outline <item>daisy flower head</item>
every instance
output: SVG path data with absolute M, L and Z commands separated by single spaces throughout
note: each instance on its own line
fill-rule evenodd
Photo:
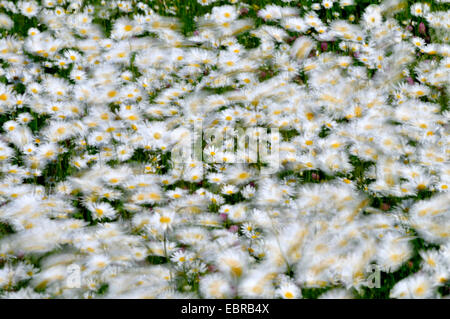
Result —
M 253 198 L 255 195 L 256 191 L 255 187 L 250 184 L 248 184 L 248 185 L 244 187 L 242 191 L 242 195 L 247 199 Z
M 93 219 L 111 218 L 115 217 L 117 213 L 112 206 L 107 203 L 91 203 L 93 204 L 89 204 L 89 208 L 88 208 L 91 212 L 93 216 Z
M 320 3 L 314 3 L 312 4 L 311 5 L 311 9 L 317 11 L 321 9 L 321 7 Z
M 111 35 L 113 39 L 123 39 L 128 38 L 136 34 L 136 27 L 134 22 L 125 18 L 121 18 L 117 20 L 116 20 L 114 24 L 113 28 L 111 32 Z
M 235 185 L 239 185 L 245 183 L 246 183 L 251 179 L 252 179 L 255 174 L 249 167 L 243 166 L 234 166 L 233 168 L 228 171 L 227 172 L 226 176 L 228 184 L 229 183 L 231 183 Z
M 427 15 L 430 10 L 430 6 L 428 5 L 430 4 L 417 2 L 418 3 L 415 3 L 411 6 L 410 11 L 413 16 L 422 17 Z
M 340 7 L 343 8 L 345 7 L 354 5 L 354 0 L 340 0 L 339 3 Z
M 33 17 L 37 15 L 39 11 L 39 5 L 34 1 L 20 1 L 17 6 L 21 13 L 23 15 L 29 18 Z
M 314 41 L 308 37 L 299 37 L 301 38 L 297 38 L 293 44 L 291 50 L 291 56 L 299 60 L 302 60 L 306 58 L 314 47 Z
M 212 12 L 212 18 L 219 23 L 231 22 L 237 18 L 238 14 L 237 10 L 235 6 L 228 5 L 224 5 L 224 6 L 217 7 L 213 7 Z
M 274 5 L 267 5 L 267 6 L 260 10 L 259 10 L 257 14 L 258 16 L 266 21 L 275 20 L 282 18 L 282 14 L 281 7 Z
M 218 0 L 197 0 L 198 3 L 203 6 L 207 6 L 212 4 Z
M 8 15 L 1 13 L 0 16 L 0 28 L 3 29 L 9 30 L 13 27 L 14 23 L 13 21 Z
M 288 280 L 282 280 L 281 284 L 277 290 L 277 294 L 283 299 L 296 299 L 301 298 L 301 291 L 299 287 L 294 283 Z
M 189 263 L 193 260 L 193 255 L 185 250 L 177 250 L 179 251 L 175 251 L 170 258 L 171 261 L 177 264 L 177 266 L 183 268 Z
M 206 298 L 212 298 L 219 299 L 230 298 L 233 291 L 231 285 L 227 279 L 223 275 L 219 274 L 207 274 L 209 275 L 202 276 L 200 282 L 200 291 L 202 295 Z
M 248 213 L 248 207 L 244 204 L 241 203 L 241 204 L 234 205 L 230 207 L 230 210 L 228 214 L 228 219 L 229 219 L 234 222 L 243 222 L 247 217 Z
M 368 28 L 373 28 L 379 26 L 382 21 L 382 17 L 380 7 L 376 5 L 371 5 L 373 6 L 368 6 L 365 10 L 362 18 Z
M 322 5 L 326 10 L 327 8 L 327 10 L 332 8 L 333 4 L 333 1 L 329 0 L 324 0 L 322 1 Z
M 243 276 L 245 271 L 247 270 L 248 260 L 244 253 L 236 249 L 231 248 L 218 254 L 217 259 L 218 266 L 219 270 L 223 272 L 227 276 L 233 279 L 237 279 Z
M 87 261 L 86 264 L 86 272 L 89 273 L 97 273 L 103 270 L 111 264 L 111 260 L 108 256 L 104 255 L 91 255 Z
M 245 296 L 247 298 L 276 298 L 276 292 L 273 286 L 273 282 L 276 276 L 276 272 L 269 267 L 263 267 L 267 265 L 262 266 L 251 270 L 244 279 L 240 281 L 238 288 L 239 295 Z
M 163 210 L 165 211 L 156 212 L 151 218 L 151 224 L 149 225 L 153 225 L 158 229 L 165 231 L 172 228 L 176 224 L 177 220 L 177 218 L 175 214 L 175 212 L 171 211 Z
M 412 299 L 418 299 L 431 298 L 436 295 L 435 287 L 434 287 L 430 277 L 423 272 L 419 272 L 400 281 L 393 287 L 390 293 L 390 298 L 396 298 L 403 299 L 401 298 Z

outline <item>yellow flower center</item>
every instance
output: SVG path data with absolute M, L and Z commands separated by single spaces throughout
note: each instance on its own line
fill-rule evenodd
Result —
M 286 297 L 284 298 L 291 299 L 295 296 L 291 293 L 292 292 L 287 291 L 289 292 L 285 292 L 284 296 Z
M 171 218 L 166 216 L 162 216 L 161 218 L 160 216 L 160 222 L 163 223 L 170 223 L 171 219 Z

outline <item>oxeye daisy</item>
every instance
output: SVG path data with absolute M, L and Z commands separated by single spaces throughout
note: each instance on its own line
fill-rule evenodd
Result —
M 244 4 L 234 0 L 214 6 L 215 0 L 196 1 L 205 8 L 201 17 L 187 9 L 196 27 L 185 36 L 175 5 L 124 0 L 109 2 L 101 9 L 75 1 L 56 0 L 2 1 L 0 59 L 5 62 L 0 69 L 0 199 L 0 211 L 5 233 L 0 244 L 0 258 L 6 262 L 0 272 L 0 287 L 6 288 L 3 297 L 98 298 L 100 289 L 106 298 L 301 298 L 303 288 L 334 286 L 319 298 L 353 298 L 364 284 L 367 266 L 376 266 L 388 275 L 401 269 L 405 278 L 383 292 L 393 298 L 440 298 L 448 280 L 448 195 L 449 176 L 446 125 L 450 114 L 443 105 L 449 65 L 446 29 L 446 12 L 427 4 L 393 0 L 377 4 L 359 4 L 354 11 L 354 0 L 325 1 L 296 6 L 289 0 L 280 5 Z M 70 288 L 68 269 L 75 265 L 82 280 L 78 289 Z M 411 263 L 417 239 L 438 246 L 419 250 L 419 263 Z M 27 266 L 28 254 L 43 254 L 39 272 Z M 42 24 L 19 31 L 16 16 Z M 15 293 L 17 282 L 46 292 L 39 295 L 24 287 Z M 348 15 L 331 9 L 337 6 L 354 12 Z M 55 249 L 61 245 L 72 246 L 71 252 Z M 107 33 L 101 25 L 106 19 L 111 26 Z M 415 21 L 402 21 L 403 12 Z M 183 276 L 186 284 L 175 287 Z
M 185 251 L 180 250 L 173 253 L 170 259 L 174 262 L 179 266 L 183 267 L 187 264 L 188 264 L 190 258 L 192 258 L 189 253 Z
M 390 296 L 392 298 L 414 298 L 421 299 L 433 296 L 435 293 L 430 278 L 426 274 L 422 273 L 418 273 L 410 277 L 405 278 L 396 284 L 391 291 Z
M 290 17 L 282 20 L 281 22 L 284 28 L 294 32 L 305 32 L 307 29 L 308 28 L 306 24 L 303 19 L 295 17 Z
M 273 282 L 276 276 L 276 272 L 272 271 L 272 269 L 262 268 L 264 267 L 259 267 L 252 270 L 240 283 L 238 288 L 239 294 L 251 298 L 276 298 L 275 291 L 273 287 Z
M 331 9 L 333 5 L 333 2 L 330 0 L 323 0 L 322 2 L 322 6 L 326 9 Z
M 278 289 L 277 294 L 283 299 L 297 299 L 301 297 L 301 293 L 299 288 L 294 283 L 284 280 L 280 285 Z
M 39 11 L 39 5 L 34 1 L 21 1 L 18 3 L 18 7 L 21 13 L 22 14 L 27 17 L 30 18 L 37 15 Z
M 15 130 L 18 126 L 19 124 L 17 122 L 13 121 L 6 121 L 3 125 L 3 130 L 6 132 L 11 132 Z
M 267 21 L 278 19 L 280 19 L 282 16 L 280 7 L 275 5 L 267 5 L 266 7 L 258 11 L 258 16 Z
M 340 0 L 339 3 L 339 5 L 342 7 L 340 8 L 344 7 L 354 5 L 354 0 Z
M 8 16 L 2 13 L 1 15 L 0 13 L 0 27 L 3 29 L 9 30 L 13 27 L 14 23 L 14 21 Z
M 233 53 L 224 53 L 219 56 L 219 65 L 226 71 L 230 71 L 236 68 L 237 64 L 238 66 L 239 59 L 238 55 Z
M 93 133 L 89 135 L 87 142 L 90 144 L 88 145 L 93 145 L 98 146 L 103 145 L 108 143 L 110 139 L 110 135 L 103 132 L 94 131 Z
M 313 47 L 314 42 L 310 39 L 307 37 L 303 37 L 297 39 L 292 46 L 291 51 L 291 55 L 297 59 L 300 60 L 306 58 L 311 51 Z
M 112 37 L 115 38 L 121 39 L 125 38 L 129 38 L 135 34 L 135 27 L 136 29 L 134 22 L 129 20 L 125 18 L 121 18 L 117 20 L 116 21 L 112 30 Z
M 374 5 L 366 8 L 364 12 L 363 17 L 364 21 L 369 28 L 372 28 L 380 24 L 381 20 L 382 20 L 381 11 L 379 7 Z
M 349 291 L 344 288 L 335 288 L 330 290 L 329 290 L 319 296 L 319 299 L 351 299 L 353 298 L 353 294 Z
M 104 255 L 93 255 L 88 259 L 87 264 L 87 271 L 90 272 L 98 272 L 106 268 L 111 262 L 110 258 Z
M 200 282 L 200 291 L 203 296 L 207 298 L 215 298 L 219 299 L 228 298 L 232 295 L 232 288 L 230 283 L 225 277 L 220 274 L 210 274 L 203 276 Z
M 256 190 L 253 186 L 249 184 L 250 185 L 245 186 L 241 192 L 244 197 L 244 198 L 249 199 L 254 197 L 256 192 Z
M 410 11 L 412 15 L 422 17 L 425 13 L 426 15 L 426 9 L 424 8 L 424 4 L 420 3 L 416 3 L 411 6 Z
M 398 269 L 404 262 L 410 258 L 412 253 L 410 244 L 406 241 L 402 241 L 397 239 L 396 241 L 386 245 L 379 250 L 379 255 L 382 259 L 383 267 L 391 270 Z M 387 243 L 388 238 L 383 238 Z M 381 257 L 383 253 L 385 253 L 384 257 Z
M 38 157 L 42 158 L 44 160 L 48 161 L 54 159 L 58 156 L 58 149 L 56 144 L 52 143 L 46 143 L 48 144 L 43 144 L 38 147 L 37 152 Z
M 70 74 L 71 79 L 78 82 L 78 81 L 82 81 L 87 79 L 86 73 L 85 72 L 81 70 L 73 69 Z
M 227 181 L 238 185 L 244 183 L 248 182 L 253 176 L 255 173 L 251 170 L 247 168 L 244 166 L 240 167 L 236 167 L 233 169 L 227 172 Z
M 177 221 L 176 222 L 176 217 L 174 212 L 170 212 L 166 211 L 165 212 L 155 213 L 151 218 L 153 223 L 152 224 L 159 229 L 163 230 L 161 231 L 166 231 L 167 229 L 171 229 Z
M 232 185 L 222 185 L 222 186 L 221 190 L 222 194 L 226 195 L 230 195 L 235 194 L 238 190 L 238 188 L 236 186 Z
M 435 270 L 437 269 L 441 261 L 441 256 L 440 256 L 438 251 L 434 250 L 428 251 L 422 251 L 419 253 L 423 261 L 422 262 L 424 266 L 424 269 Z
M 311 9 L 313 10 L 317 10 L 316 11 L 321 9 L 320 3 L 314 3 L 311 5 Z
M 224 175 L 220 173 L 211 173 L 207 175 L 207 178 L 210 183 L 220 184 L 224 182 Z
M 238 14 L 235 6 L 227 5 L 219 7 L 213 7 L 212 14 L 212 18 L 219 23 L 228 22 L 230 22 L 236 19 Z
M 237 204 L 239 205 L 235 205 L 230 208 L 230 212 L 228 214 L 228 218 L 233 221 L 236 222 L 241 222 L 245 220 L 247 216 L 247 213 L 248 209 L 246 205 L 242 204 Z
M 260 233 L 256 231 L 255 226 L 248 222 L 241 225 L 241 230 L 244 235 L 251 239 L 256 239 L 257 235 Z
M 220 253 L 217 257 L 219 269 L 220 269 L 230 276 L 230 277 L 235 279 L 242 276 L 246 270 L 247 264 L 247 260 L 245 256 L 242 252 L 236 250 L 230 249 Z
M 106 203 L 94 203 L 90 205 L 89 209 L 93 215 L 94 220 L 95 219 L 110 218 L 114 218 L 116 214 L 116 212 L 112 206 Z
M 174 191 L 169 191 L 166 193 L 168 197 L 176 200 L 182 198 L 186 193 L 186 191 L 182 189 L 176 188 L 178 189 L 172 190 Z
M 117 156 L 120 162 L 121 161 L 125 161 L 132 157 L 134 150 L 133 148 L 125 145 L 120 145 L 122 146 L 117 147 Z
M 81 57 L 80 53 L 76 52 L 78 51 L 70 50 L 68 50 L 64 52 L 64 56 L 66 60 L 70 63 L 76 63 L 80 61 Z

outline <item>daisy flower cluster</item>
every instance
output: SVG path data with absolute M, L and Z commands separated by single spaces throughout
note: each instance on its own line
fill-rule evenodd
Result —
M 0 298 L 288 298 L 448 298 L 450 282 L 449 110 L 450 52 L 449 40 L 450 13 L 448 1 L 369 1 L 343 0 L 303 1 L 282 0 L 260 6 L 257 1 L 164 1 L 0 0 L 0 250 Z M 195 143 L 200 140 L 200 155 L 176 162 L 174 154 L 181 148 Z M 376 274 L 382 287 L 371 287 Z M 260 143 L 270 133 L 273 139 L 267 143 Z M 249 141 L 240 139 L 243 128 Z M 271 155 L 261 157 L 266 148 Z

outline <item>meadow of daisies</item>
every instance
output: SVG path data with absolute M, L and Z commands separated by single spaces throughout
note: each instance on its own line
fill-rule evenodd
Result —
M 450 1 L 360 0 L 291 1 L 287 0 L 229 1 L 199 0 L 104 1 L 68 0 L 13 1 L 0 0 L 0 298 L 448 298 L 450 294 L 450 176 L 449 155 Z M 173 156 L 196 141 L 200 143 L 200 156 Z

